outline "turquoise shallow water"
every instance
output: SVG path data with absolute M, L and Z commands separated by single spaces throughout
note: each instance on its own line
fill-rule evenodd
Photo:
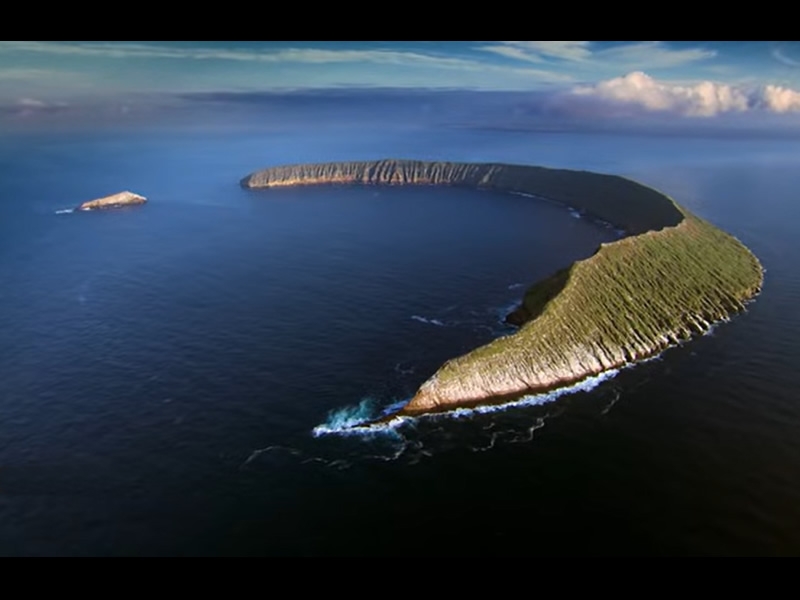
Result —
M 798 270 L 796 143 L 634 138 L 593 135 L 451 131 L 325 131 L 279 134 L 143 134 L 6 138 L 0 145 L 0 511 L 0 553 L 8 555 L 262 554 L 795 554 L 800 550 L 798 496 L 800 406 L 796 403 Z M 599 383 L 596 387 L 507 411 L 412 421 L 385 435 L 314 437 L 313 428 L 372 413 L 407 398 L 443 361 L 506 332 L 500 320 L 527 284 L 589 253 L 616 233 L 572 216 L 568 210 L 519 196 L 449 189 L 320 188 L 257 192 L 239 189 L 238 179 L 256 168 L 292 162 L 386 157 L 523 162 L 620 173 L 661 189 L 751 246 L 767 268 L 764 291 L 748 312 L 703 338 Z M 127 188 L 152 199 L 144 208 L 92 214 L 62 212 L 83 200 Z

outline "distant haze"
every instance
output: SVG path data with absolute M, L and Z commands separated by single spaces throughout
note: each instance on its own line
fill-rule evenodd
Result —
M 352 123 L 387 122 L 401 126 L 495 127 L 526 130 L 582 130 L 666 132 L 720 132 L 794 135 L 800 125 L 800 44 L 793 42 L 506 42 L 0 42 L 0 129 L 20 131 L 102 129 L 133 126 L 171 127 L 207 129 L 240 127 L 345 126 Z

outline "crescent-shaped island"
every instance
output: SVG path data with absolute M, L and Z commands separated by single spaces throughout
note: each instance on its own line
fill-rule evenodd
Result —
M 256 172 L 241 180 L 242 187 L 254 189 L 318 184 L 437 185 L 463 186 L 532 195 L 561 203 L 626 231 L 626 237 L 600 246 L 593 254 L 532 285 L 507 320 L 520 328 L 515 333 L 499 338 L 464 355 L 445 362 L 402 408 L 377 420 L 381 422 L 400 416 L 413 416 L 512 400 L 575 384 L 587 378 L 657 355 L 667 348 L 708 331 L 712 325 L 744 309 L 746 303 L 761 291 L 764 269 L 751 251 L 735 238 L 693 214 L 662 193 L 622 177 L 588 172 L 502 164 L 435 162 L 390 159 L 384 160 L 280 166 Z

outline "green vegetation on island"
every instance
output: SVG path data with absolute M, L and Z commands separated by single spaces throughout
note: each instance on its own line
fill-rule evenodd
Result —
M 558 388 L 660 353 L 664 349 L 707 331 L 714 324 L 743 309 L 746 302 L 760 292 L 764 272 L 757 258 L 737 239 L 694 215 L 658 191 L 621 177 L 584 172 L 513 165 L 385 160 L 276 167 L 252 174 L 240 182 L 247 188 L 318 184 L 411 184 L 458 185 L 529 194 L 556 201 L 625 229 L 629 236 L 601 246 L 596 252 L 528 288 L 519 307 L 508 318 L 521 328 L 512 335 L 501 337 L 462 356 L 447 361 L 397 414 L 414 415 L 497 401 Z

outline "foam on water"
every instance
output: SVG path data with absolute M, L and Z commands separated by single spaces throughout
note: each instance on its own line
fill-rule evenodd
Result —
M 563 203 L 546 197 L 524 192 L 513 191 L 509 194 L 531 198 L 544 202 L 558 206 L 563 206 Z
M 364 398 L 357 406 L 347 406 L 330 412 L 328 419 L 324 424 L 317 426 L 314 430 L 315 437 L 320 434 L 335 432 L 350 429 L 375 417 L 374 410 L 374 401 L 370 398 Z
M 55 214 L 66 214 L 73 213 L 75 209 L 76 208 L 68 208 L 64 209 L 60 209 L 55 211 Z
M 345 407 L 331 412 L 326 422 L 315 427 L 312 432 L 314 437 L 333 434 L 343 436 L 359 436 L 367 439 L 387 434 L 399 439 L 404 439 L 398 430 L 405 425 L 412 424 L 421 420 L 461 419 L 479 415 L 503 412 L 516 408 L 536 406 L 551 403 L 563 396 L 581 391 L 591 391 L 605 381 L 613 378 L 622 370 L 632 368 L 637 365 L 662 360 L 664 352 L 673 347 L 686 345 L 691 340 L 682 340 L 657 354 L 584 379 L 574 384 L 544 393 L 528 395 L 513 401 L 497 404 L 485 405 L 411 417 L 399 416 L 381 424 L 369 424 L 378 418 L 394 413 L 404 406 L 410 399 L 395 402 L 381 409 L 373 398 L 365 398 L 358 405 Z M 710 325 L 703 335 L 712 335 L 719 324 L 730 321 L 731 317 L 725 317 Z M 429 320 L 414 314 L 413 319 L 423 322 L 443 326 L 442 322 L 435 319 Z M 501 322 L 509 311 L 516 307 L 517 302 L 498 311 Z M 619 390 L 615 397 L 601 413 L 605 415 L 619 401 Z M 395 371 L 404 372 L 399 363 L 395 367 Z M 529 432 L 532 438 L 533 430 L 544 425 L 538 425 Z M 489 446 L 494 447 L 494 437 Z
M 497 308 L 494 310 L 495 324 L 501 326 L 502 331 L 506 333 L 517 329 L 513 326 L 506 322 L 506 318 L 521 305 L 520 300 L 515 300 L 512 302 Z
M 611 369 L 595 376 L 586 378 L 575 384 L 544 393 L 525 396 L 517 400 L 499 404 L 478 406 L 471 408 L 460 408 L 441 414 L 459 418 L 480 414 L 485 414 L 505 411 L 513 408 L 535 406 L 553 402 L 562 396 L 580 391 L 586 392 L 594 389 L 605 381 L 613 378 L 619 373 L 619 369 Z
M 407 416 L 398 416 L 385 423 L 375 424 L 367 424 L 380 416 L 390 414 L 405 405 L 409 400 L 394 403 L 377 414 L 374 401 L 370 398 L 365 399 L 355 406 L 348 406 L 331 412 L 327 421 L 315 427 L 311 433 L 316 437 L 330 434 L 343 435 L 370 436 L 387 433 L 395 435 L 398 428 L 405 424 L 420 420 L 431 420 L 451 418 L 459 419 L 476 415 L 502 412 L 514 408 L 536 406 L 552 402 L 564 395 L 582 391 L 591 391 L 603 382 L 616 376 L 620 369 L 611 369 L 595 376 L 589 377 L 575 384 L 544 393 L 525 396 L 517 400 L 498 404 L 486 405 L 469 408 L 458 408 L 448 411 L 411 417 Z
M 496 337 L 506 335 L 516 328 L 505 322 L 506 316 L 519 306 L 520 300 L 516 297 L 511 301 L 477 310 L 472 309 L 457 311 L 455 304 L 439 312 L 439 318 L 430 318 L 412 314 L 411 319 L 423 323 L 440 327 L 468 328 L 474 331 L 486 330 Z M 524 283 L 509 284 L 508 289 L 514 289 L 525 286 Z M 396 366 L 395 371 L 400 372 L 400 367 Z
M 614 391 L 614 396 L 610 402 L 603 408 L 600 414 L 604 416 L 608 414 L 608 413 L 616 404 L 620 398 L 620 392 L 618 389 Z
M 622 371 L 646 363 L 663 360 L 663 352 L 584 379 L 574 384 L 544 393 L 525 396 L 516 400 L 499 404 L 454 409 L 446 412 L 426 414 L 413 417 L 399 416 L 380 424 L 368 424 L 377 418 L 391 414 L 402 408 L 410 399 L 396 401 L 382 408 L 373 398 L 365 398 L 358 405 L 345 407 L 331 412 L 326 422 L 314 428 L 313 433 L 314 438 L 329 435 L 340 437 L 353 437 L 371 443 L 381 440 L 390 443 L 389 451 L 379 454 L 360 455 L 363 458 L 390 461 L 402 459 L 413 465 L 445 448 L 452 447 L 452 443 L 442 439 L 431 440 L 430 436 L 437 431 L 443 431 L 442 427 L 430 429 L 431 425 L 451 420 L 462 421 L 466 426 L 477 416 L 505 413 L 517 408 L 534 407 L 553 403 L 561 397 L 579 392 L 590 392 Z M 490 451 L 499 444 L 532 442 L 536 431 L 544 427 L 546 419 L 555 414 L 548 414 L 543 416 L 537 416 L 535 422 L 520 429 L 515 426 L 508 430 L 495 429 L 495 421 L 481 428 L 489 435 L 483 443 L 474 445 L 468 441 L 469 433 L 464 440 L 465 447 L 475 452 Z M 601 416 L 607 415 L 620 400 L 623 393 L 620 388 L 612 388 L 612 398 L 601 409 Z M 329 459 L 313 459 L 335 468 L 347 468 L 336 464 Z M 427 447 L 434 441 L 435 448 L 424 448 L 421 436 L 425 437 Z
M 394 370 L 395 372 L 401 375 L 408 375 L 414 373 L 415 369 L 413 366 L 408 366 L 404 368 L 403 365 L 406 363 L 401 362 L 395 363 Z
M 512 444 L 519 443 L 524 443 L 532 441 L 536 430 L 543 428 L 545 425 L 545 417 L 538 417 L 534 423 L 524 429 L 524 433 L 520 434 L 518 430 L 508 430 L 492 431 L 488 445 L 482 446 L 470 446 L 471 452 L 484 452 L 492 449 L 500 442 Z
M 244 468 L 263 455 L 273 452 L 283 452 L 290 456 L 296 457 L 301 455 L 301 451 L 297 449 L 278 445 L 272 445 L 267 447 L 254 450 L 240 466 L 240 470 Z
M 439 326 L 445 326 L 444 323 L 437 319 L 428 319 L 424 317 L 417 315 L 411 315 L 411 319 L 428 324 Z
M 343 470 L 351 467 L 353 463 L 349 460 L 341 458 L 335 458 L 331 459 L 316 455 L 308 456 L 303 450 L 287 446 L 277 445 L 274 445 L 263 448 L 254 450 L 240 466 L 238 470 L 242 471 L 247 470 L 252 464 L 260 462 L 272 463 L 279 462 L 286 462 L 303 465 L 318 465 L 339 470 Z
M 325 422 L 315 427 L 311 432 L 314 437 L 331 434 L 346 435 L 370 435 L 376 433 L 390 433 L 407 417 L 399 417 L 387 423 L 378 425 L 368 425 L 371 421 L 397 410 L 407 403 L 410 399 L 394 403 L 385 408 L 380 409 L 377 402 L 372 398 L 368 397 L 361 400 L 358 405 L 353 405 L 334 410 L 329 413 L 328 418 Z
M 574 384 L 543 393 L 524 396 L 516 400 L 504 403 L 483 405 L 470 408 L 458 408 L 448 411 L 411 417 L 407 416 L 398 416 L 386 422 L 378 424 L 370 424 L 376 419 L 393 413 L 402 408 L 411 398 L 395 402 L 381 409 L 373 398 L 365 398 L 358 405 L 345 407 L 330 412 L 327 421 L 315 427 L 312 432 L 314 438 L 325 435 L 358 436 L 366 438 L 387 434 L 402 440 L 403 436 L 398 431 L 402 426 L 415 423 L 421 420 L 461 419 L 479 415 L 504 412 L 515 408 L 536 406 L 551 403 L 565 395 L 593 390 L 602 383 L 613 378 L 622 370 L 631 368 L 637 365 L 661 360 L 668 348 L 658 354 L 629 363 L 621 367 L 605 371 L 595 376 L 588 377 Z M 731 321 L 730 317 L 726 317 L 710 325 L 703 335 L 712 335 L 719 323 Z M 617 390 L 614 398 L 602 412 L 604 416 L 618 401 L 621 393 Z M 429 320 L 414 314 L 412 318 L 419 321 L 443 326 L 444 324 L 435 319 Z M 502 308 L 501 321 L 517 304 Z M 493 436 L 489 446 L 478 450 L 487 450 L 494 446 L 497 437 Z M 669 347 L 682 346 L 691 340 L 683 340 Z M 529 432 L 531 439 L 535 430 L 542 426 L 542 423 L 533 427 Z M 399 362 L 395 367 L 395 371 L 403 372 Z

